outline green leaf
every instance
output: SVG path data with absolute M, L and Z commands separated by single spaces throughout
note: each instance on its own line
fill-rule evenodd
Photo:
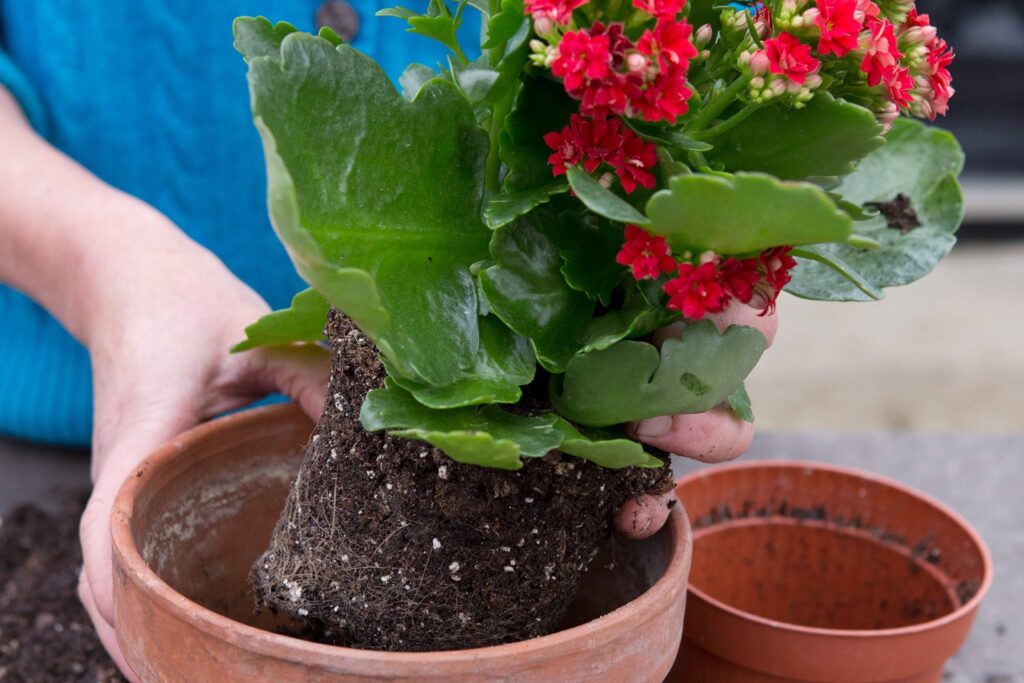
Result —
M 543 136 L 551 131 L 559 131 L 569 123 L 570 115 L 579 109 L 577 103 L 568 96 L 560 83 L 549 79 L 525 77 L 511 112 L 507 118 L 499 139 L 500 158 L 508 169 L 504 184 L 507 190 L 526 190 L 546 185 L 552 181 L 552 170 L 547 160 L 553 151 L 544 143 Z
M 493 403 L 516 403 L 521 397 L 521 386 L 530 383 L 533 379 L 536 368 L 535 359 L 528 340 L 510 330 L 494 316 L 487 316 L 480 319 L 480 347 L 473 367 L 467 370 L 463 378 L 450 385 L 439 387 L 421 384 L 389 372 L 394 382 L 414 395 L 417 401 L 430 408 L 443 409 Z
M 581 352 L 586 353 L 592 351 L 605 349 L 624 339 L 642 338 L 672 321 L 676 316 L 670 313 L 666 313 L 664 307 L 656 307 L 651 304 L 639 289 L 639 284 L 634 281 L 625 285 L 625 302 L 621 308 L 612 310 L 592 319 L 586 330 L 586 342 Z
M 408 100 L 413 100 L 426 83 L 440 75 L 433 69 L 424 65 L 413 63 L 408 66 L 403 72 L 399 78 L 399 83 L 403 97 Z
M 660 352 L 652 344 L 636 341 L 622 341 L 607 349 L 577 356 L 570 362 L 564 377 L 553 376 L 551 395 L 552 404 L 560 415 L 578 424 L 594 427 L 601 427 L 663 415 L 705 412 L 729 397 L 754 367 L 765 348 L 765 338 L 754 328 L 733 326 L 720 334 L 711 321 L 705 320 L 686 327 L 681 338 L 666 340 Z
M 239 17 L 233 22 L 234 47 L 238 52 L 246 56 L 246 60 L 257 57 L 276 56 L 280 51 L 281 43 L 287 35 L 299 31 L 295 27 L 285 21 L 272 24 L 265 18 L 261 17 Z
M 523 24 L 527 21 L 525 13 L 523 0 L 502 0 L 500 12 L 491 17 L 488 22 L 487 33 L 488 39 L 480 46 L 485 50 L 499 46 L 512 38 L 521 28 Z
M 661 460 L 645 452 L 641 444 L 626 437 L 622 431 L 617 429 L 589 430 L 585 435 L 564 419 L 558 418 L 553 426 L 561 432 L 563 440 L 559 449 L 564 453 L 590 461 L 602 467 L 613 469 L 632 467 L 658 468 L 664 464 Z
M 562 440 L 562 433 L 554 428 L 555 416 L 522 417 L 493 406 L 437 410 L 421 405 L 410 393 L 388 381 L 384 388 L 370 391 L 360 411 L 360 421 L 367 431 L 387 430 L 397 436 L 425 441 L 443 450 L 456 461 L 478 465 L 514 470 L 522 467 L 521 457 L 540 457 L 559 446 Z
M 706 153 L 707 160 L 722 164 L 727 171 L 759 171 L 785 179 L 802 179 L 814 176 L 841 176 L 853 171 L 858 161 L 884 144 L 883 129 L 869 110 L 821 92 L 802 109 L 795 109 L 780 103 L 762 108 L 749 117 L 743 124 L 714 139 L 715 149 Z
M 647 213 L 650 218 L 649 232 L 666 237 L 675 252 L 714 250 L 721 254 L 746 254 L 781 245 L 801 245 L 844 240 L 851 233 L 852 221 L 821 189 L 809 183 L 784 181 L 759 173 L 739 173 L 731 177 L 705 174 L 679 175 L 670 179 L 668 188 L 655 193 L 647 203 Z
M 695 30 L 705 23 L 710 23 L 717 32 L 721 24 L 721 10 L 717 6 L 722 4 L 721 0 L 689 0 L 686 5 L 688 8 L 688 19 L 690 24 L 693 25 Z
M 476 285 L 468 267 L 486 257 L 489 232 L 480 220 L 487 138 L 477 125 L 471 107 L 453 84 L 437 78 L 427 83 L 411 103 L 400 97 L 379 65 L 353 48 L 297 32 L 284 36 L 277 54 L 267 54 L 264 42 L 246 39 L 242 46 L 257 44 L 257 51 L 247 55 L 255 124 L 263 140 L 268 176 L 268 195 L 272 222 L 300 274 L 332 304 L 350 316 L 371 339 L 398 374 L 425 384 L 444 386 L 461 379 L 476 360 L 478 344 Z M 235 31 L 262 30 L 267 41 L 274 38 L 265 25 L 240 20 Z
M 745 422 L 751 423 L 755 422 L 752 410 L 750 397 L 742 383 L 727 399 L 730 408 L 735 415 Z
M 562 262 L 556 244 L 544 231 L 542 220 L 551 218 L 546 214 L 541 219 L 536 211 L 495 231 L 491 240 L 490 251 L 495 264 L 479 273 L 480 283 L 491 311 L 515 332 L 530 339 L 537 358 L 544 367 L 553 372 L 562 372 L 572 356 L 582 347 L 584 331 L 590 320 L 594 305 L 586 295 L 571 288 L 561 275 Z
M 313 289 L 307 289 L 295 295 L 289 308 L 267 314 L 245 329 L 246 339 L 232 347 L 231 352 L 240 352 L 259 347 L 288 344 L 299 342 L 316 342 L 322 340 L 329 304 L 320 293 Z
M 623 279 L 626 270 L 614 260 L 622 247 L 624 240 L 622 227 L 588 213 L 581 216 L 567 212 L 561 215 L 550 233 L 564 262 L 561 271 L 566 282 L 572 288 L 587 294 L 589 298 L 600 301 L 604 306 L 610 305 L 612 292 Z
M 640 225 L 647 225 L 649 219 L 623 199 L 598 183 L 591 175 L 584 170 L 577 167 L 568 167 L 566 171 L 567 178 L 576 195 L 590 210 L 599 215 L 612 220 Z
M 820 251 L 845 263 L 847 267 L 876 289 L 909 284 L 930 272 L 955 244 L 955 234 L 963 218 L 963 199 L 957 178 L 963 166 L 963 153 L 953 136 L 944 131 L 912 121 L 899 119 L 887 137 L 887 144 L 862 161 L 857 171 L 846 177 L 836 191 L 847 201 L 862 205 L 868 202 L 888 202 L 901 193 L 908 197 L 921 225 L 905 233 L 889 227 L 883 216 L 857 224 L 857 233 L 881 244 L 871 250 L 838 244 L 820 246 Z M 800 297 L 823 300 L 864 301 L 872 299 L 849 280 L 825 265 L 798 258 L 799 263 L 786 290 Z
M 842 276 L 870 298 L 874 300 L 880 300 L 884 297 L 884 293 L 875 287 L 836 254 L 816 246 L 809 246 L 802 248 L 797 248 L 792 251 L 793 256 L 824 265 L 830 268 L 835 272 Z
M 568 191 L 568 186 L 565 181 L 556 179 L 548 184 L 525 190 L 499 193 L 491 197 L 484 212 L 484 218 L 489 228 L 495 229 L 507 224 L 537 207 L 550 201 L 551 197 Z
M 458 55 L 463 56 L 457 37 L 457 31 L 461 23 L 461 5 L 458 13 L 453 16 L 449 10 L 445 0 L 430 0 L 427 13 L 420 14 L 403 7 L 395 7 L 379 10 L 375 15 L 379 17 L 392 17 L 406 20 L 410 27 L 407 32 L 415 33 L 440 42 Z

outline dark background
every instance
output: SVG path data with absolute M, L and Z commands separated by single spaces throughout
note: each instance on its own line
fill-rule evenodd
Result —
M 961 236 L 966 238 L 991 236 L 1024 238 L 1024 103 L 1024 0 L 919 0 L 918 11 L 928 13 L 940 34 L 955 50 L 956 58 L 951 68 L 956 93 L 951 102 L 949 114 L 934 123 L 955 133 L 967 153 L 967 163 L 964 178 L 968 212 Z

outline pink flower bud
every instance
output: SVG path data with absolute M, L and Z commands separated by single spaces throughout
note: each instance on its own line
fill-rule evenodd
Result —
M 719 263 L 720 259 L 719 255 L 712 251 L 713 250 L 709 250 L 704 252 L 700 255 L 699 260 L 701 264 L 708 263 Z
M 695 43 L 698 48 L 702 48 L 710 43 L 713 36 L 713 30 L 710 24 L 703 24 L 697 30 L 695 36 Z
M 533 27 L 537 35 L 542 36 L 547 36 L 552 34 L 555 29 L 555 22 L 549 14 L 540 12 L 536 12 L 533 16 Z
M 750 56 L 749 66 L 753 75 L 758 76 L 767 73 L 770 65 L 770 60 L 764 50 L 758 50 Z
M 649 60 L 645 55 L 635 52 L 628 55 L 626 59 L 627 67 L 631 73 L 640 74 L 647 70 L 650 64 Z

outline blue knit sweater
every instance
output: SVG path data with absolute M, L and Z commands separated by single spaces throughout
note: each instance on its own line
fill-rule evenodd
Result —
M 155 206 L 195 239 L 218 255 L 236 275 L 256 289 L 276 308 L 284 306 L 302 286 L 269 224 L 266 213 L 264 164 L 259 140 L 251 121 L 243 59 L 232 49 L 231 22 L 236 16 L 261 14 L 311 32 L 319 0 L 0 0 L 0 83 L 14 93 L 34 125 L 51 143 L 108 183 Z M 0 434 L 67 445 L 86 445 L 90 439 L 92 412 L 90 367 L 87 352 L 35 303 L 12 289 L 0 287 Z M 390 0 L 349 0 L 361 19 L 361 29 L 351 44 L 377 59 L 394 80 L 410 61 L 433 65 L 446 59 L 443 46 L 407 33 L 401 20 L 373 17 L 377 10 L 397 3 Z M 479 29 L 478 13 L 467 11 L 462 31 L 465 45 L 475 44 Z

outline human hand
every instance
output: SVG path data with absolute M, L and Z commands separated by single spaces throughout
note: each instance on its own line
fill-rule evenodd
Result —
M 753 425 L 735 416 L 728 406 L 720 405 L 705 413 L 654 417 L 630 425 L 628 430 L 633 437 L 642 442 L 673 454 L 715 464 L 737 458 L 749 448 L 754 432 Z M 667 520 L 671 506 L 675 500 L 674 491 L 657 496 L 645 495 L 625 502 L 615 516 L 615 527 L 620 533 L 632 538 L 645 538 L 657 532 Z M 778 322 L 775 312 L 760 316 L 760 309 L 736 302 L 723 312 L 706 316 L 722 331 L 731 325 L 752 326 L 763 333 L 769 347 L 773 341 L 777 330 Z M 679 335 L 684 324 L 676 323 L 655 333 L 653 341 L 659 347 L 664 340 Z
M 255 350 L 230 356 L 228 348 L 244 338 L 243 328 L 269 311 L 267 304 L 231 273 L 220 261 L 169 225 L 151 232 L 159 236 L 148 242 L 142 252 L 113 254 L 102 270 L 101 292 L 88 298 L 98 304 L 90 311 L 87 340 L 93 365 L 95 399 L 92 472 L 94 488 L 79 526 L 84 562 L 78 593 L 106 648 L 126 676 L 133 677 L 116 642 L 113 625 L 111 544 L 109 520 L 113 502 L 122 482 L 145 457 L 172 437 L 204 420 L 245 405 L 275 390 L 294 398 L 314 420 L 320 417 L 328 373 L 327 351 L 314 345 Z

